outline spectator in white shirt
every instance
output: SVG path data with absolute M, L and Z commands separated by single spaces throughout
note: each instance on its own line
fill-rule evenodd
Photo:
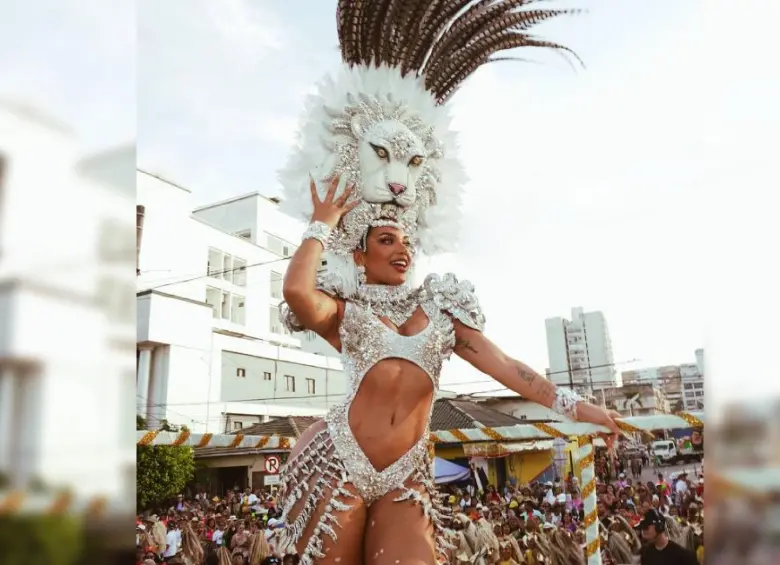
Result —
M 675 491 L 676 503 L 679 504 L 683 501 L 684 495 L 688 493 L 689 489 L 687 482 L 687 474 L 684 472 L 679 475 L 674 488 Z
M 177 554 L 179 549 L 181 539 L 178 530 L 177 526 L 174 520 L 168 522 L 168 531 L 166 537 L 166 549 L 163 554 L 163 558 L 166 562 Z
M 214 531 L 212 536 L 212 540 L 217 547 L 221 547 L 224 542 L 224 523 L 219 523 Z
M 547 503 L 552 506 L 556 501 L 556 497 L 553 488 L 553 484 L 554 483 L 550 482 L 545 483 L 546 492 L 544 500 Z

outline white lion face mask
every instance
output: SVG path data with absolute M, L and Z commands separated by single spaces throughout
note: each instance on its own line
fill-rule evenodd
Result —
M 305 124 L 300 145 L 282 175 L 287 195 L 283 209 L 305 220 L 311 213 L 311 203 L 303 196 L 308 193 L 308 171 L 313 171 L 322 196 L 329 181 L 337 175 L 343 180 L 339 193 L 347 182 L 356 185 L 352 197 L 361 203 L 343 218 L 328 244 L 327 254 L 339 256 L 339 263 L 348 262 L 353 251 L 358 248 L 368 229 L 373 226 L 391 225 L 404 230 L 415 248 L 422 247 L 427 253 L 452 249 L 443 242 L 454 243 L 459 217 L 460 191 L 464 176 L 457 159 L 444 159 L 445 152 L 455 154 L 454 136 L 449 127 L 449 117 L 445 108 L 439 106 L 416 78 L 399 76 L 395 68 L 348 69 L 337 81 L 325 80 L 310 102 L 310 120 Z M 450 223 L 427 221 L 429 212 L 434 205 L 440 210 L 445 210 Z M 367 84 L 376 84 L 371 93 L 354 93 L 358 85 L 365 88 Z
M 353 122 L 353 130 L 358 138 L 358 156 L 360 175 L 360 191 L 365 201 L 375 203 L 393 203 L 405 208 L 414 204 L 417 192 L 417 183 L 420 178 L 421 168 L 426 159 L 426 152 L 421 139 L 399 121 L 385 121 L 369 126 L 366 131 L 362 131 L 363 124 Z

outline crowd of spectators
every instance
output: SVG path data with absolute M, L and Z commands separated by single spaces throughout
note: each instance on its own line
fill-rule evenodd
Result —
M 536 482 L 526 485 L 508 484 L 500 489 L 488 484 L 483 490 L 478 475 L 472 474 L 472 481 L 442 487 L 441 494 L 452 512 L 451 524 L 454 534 L 450 564 L 501 565 L 577 565 L 583 562 L 586 543 L 584 502 L 579 481 L 571 475 L 566 481 Z M 272 539 L 273 530 L 282 526 L 280 509 L 273 490 L 232 489 L 221 497 L 201 490 L 190 496 L 181 495 L 166 508 L 140 514 L 137 521 L 137 562 L 144 565 L 163 562 L 196 565 L 298 565 L 298 556 L 276 554 Z M 643 481 L 629 477 L 615 464 L 613 477 L 609 468 L 601 471 L 596 488 L 604 564 L 623 565 L 638 562 L 643 546 L 641 520 L 652 509 L 665 519 L 669 538 L 694 553 L 701 564 L 704 551 L 703 516 L 704 473 L 692 476 L 685 472 L 668 476 L 658 473 L 654 481 Z

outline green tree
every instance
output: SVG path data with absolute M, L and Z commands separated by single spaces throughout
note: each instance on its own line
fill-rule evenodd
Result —
M 153 506 L 159 505 L 179 494 L 194 476 L 195 470 L 194 454 L 192 448 L 180 446 L 137 446 L 137 509 L 146 510 Z M 166 421 L 161 421 L 161 431 L 186 431 L 186 427 L 177 428 Z M 146 425 L 142 418 L 138 417 L 137 422 L 138 429 L 145 429 Z
M 76 565 L 83 562 L 90 562 L 90 559 L 82 554 L 84 541 L 82 524 L 79 519 L 70 517 L 40 516 L 22 516 L 18 517 L 0 517 L 0 562 L 4 565 Z

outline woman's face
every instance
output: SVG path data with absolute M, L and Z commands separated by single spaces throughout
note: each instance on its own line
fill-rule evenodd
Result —
M 365 266 L 366 283 L 371 284 L 379 284 L 395 286 L 403 284 L 406 280 L 408 271 L 412 268 L 412 250 L 407 236 L 403 231 L 392 227 L 376 227 L 369 230 L 366 240 L 366 249 L 355 251 L 355 264 Z

